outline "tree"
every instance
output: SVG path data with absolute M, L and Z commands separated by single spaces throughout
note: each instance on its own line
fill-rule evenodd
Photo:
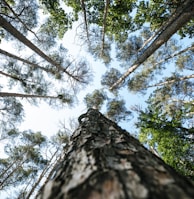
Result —
M 23 103 L 22 99 L 25 99 L 32 103 L 37 105 L 41 98 L 54 108 L 63 106 L 66 104 L 72 105 L 73 99 L 75 99 L 79 88 L 86 85 L 91 79 L 91 74 L 87 77 L 86 77 L 90 72 L 89 65 L 85 59 L 75 59 L 67 53 L 68 51 L 61 43 L 57 42 L 57 34 L 53 34 L 58 31 L 58 27 L 52 26 L 52 32 L 48 23 L 42 24 L 43 22 L 37 19 L 38 8 L 38 1 L 25 2 L 20 0 L 14 1 L 3 0 L 0 9 L 1 42 L 12 42 L 14 49 L 9 49 L 10 52 L 0 48 L 1 63 L 0 70 L 0 74 L 3 79 L 0 86 L 3 90 L 0 96 L 1 99 L 0 116 L 2 134 L 7 128 L 8 132 L 12 127 L 23 120 Z M 52 19 L 53 24 L 61 16 L 61 28 L 66 22 L 62 20 L 66 16 L 59 4 L 56 4 L 55 9 L 61 12 L 56 15 L 52 12 L 52 17 L 47 17 L 46 22 Z M 67 27 L 61 31 L 63 32 L 67 30 Z M 11 106 L 14 111 L 9 111 Z M 50 11 L 54 8 L 50 7 Z M 6 122 L 10 119 L 10 122 Z
M 0 25 L 11 34 L 17 39 L 23 43 L 28 47 L 35 52 L 41 57 L 51 64 L 51 65 L 55 66 L 58 70 L 63 72 L 67 74 L 69 76 L 77 81 L 79 81 L 79 79 L 75 76 L 67 71 L 66 69 L 67 68 L 62 66 L 56 62 L 51 58 L 48 56 L 36 46 L 29 40 L 25 37 L 16 29 L 8 22 L 1 16 L 0 17 Z
M 79 120 L 80 124 L 78 129 L 74 133 L 71 138 L 71 140 L 65 151 L 64 159 L 60 162 L 57 170 L 55 170 L 55 175 L 42 189 L 38 199 L 47 198 L 84 198 L 128 198 L 137 199 L 142 198 L 146 199 L 151 198 L 181 199 L 185 198 L 192 199 L 194 194 L 193 184 L 189 180 L 175 172 L 171 167 L 167 165 L 159 158 L 150 152 L 145 148 L 134 138 L 127 132 L 123 130 L 115 123 L 105 117 L 96 109 L 89 109 L 86 114 L 80 115 Z
M 149 98 L 147 103 L 150 105 L 144 110 L 136 110 L 139 111 L 138 121 L 136 125 L 139 129 L 139 137 L 140 141 L 156 151 L 164 161 L 175 168 L 179 172 L 192 179 L 194 179 L 193 150 L 194 145 L 193 144 L 194 129 L 193 122 L 193 114 L 194 106 L 191 93 L 186 94 L 180 89 L 182 83 L 175 83 L 179 85 L 176 90 L 173 84 L 166 86 L 162 87 L 162 95 L 161 92 L 161 88 L 156 90 Z M 186 84 L 184 83 L 185 91 L 192 86 L 190 84 Z M 187 101 L 184 99 L 188 99 Z
M 61 152 L 68 141 L 68 135 L 66 130 L 62 129 L 54 136 L 50 138 L 45 137 L 39 132 L 34 133 L 30 130 L 21 132 L 16 129 L 12 129 L 11 131 L 7 132 L 7 135 L 4 135 L 4 139 L 8 141 L 4 148 L 7 157 L 0 158 L 0 179 L 1 177 L 0 188 L 1 192 L 7 192 L 7 190 L 10 190 L 8 194 L 10 198 L 27 199 L 31 197 L 35 197 L 39 190 L 41 185 L 47 182 L 47 178 L 53 175 L 53 169 L 61 158 Z
M 160 28 L 156 35 L 152 40 L 151 44 L 141 53 L 140 54 L 137 58 L 137 59 L 129 68 L 118 81 L 113 84 L 110 89 L 114 89 L 116 87 L 121 83 L 133 72 L 150 56 L 161 46 L 166 42 L 168 41 L 170 37 L 180 29 L 194 17 L 194 6 L 193 1 L 189 0 L 185 1 L 183 5 L 181 4 L 177 9 L 172 17 L 161 27 Z
M 86 103 L 87 108 L 95 108 L 99 110 L 103 110 L 103 106 L 106 102 L 106 109 L 105 113 L 109 119 L 110 119 L 114 121 L 119 122 L 126 120 L 128 120 L 130 115 L 131 115 L 131 111 L 127 110 L 126 105 L 125 107 L 125 102 L 124 100 L 119 98 L 119 96 L 117 96 L 113 98 L 108 97 L 107 93 L 103 90 L 94 90 L 91 94 L 87 94 L 85 98 L 84 99 L 85 105 Z
M 40 132 L 34 133 L 31 131 L 18 132 L 18 130 L 14 129 L 8 133 L 6 139 L 10 141 L 5 146 L 5 152 L 8 158 L 1 158 L 0 161 L 1 179 L 0 188 L 3 192 L 8 189 L 12 186 L 18 187 L 23 184 L 24 186 L 24 181 L 26 181 L 25 187 L 31 183 L 30 179 L 35 178 L 39 171 L 47 162 L 47 161 L 40 152 L 41 148 L 45 145 L 46 139 Z

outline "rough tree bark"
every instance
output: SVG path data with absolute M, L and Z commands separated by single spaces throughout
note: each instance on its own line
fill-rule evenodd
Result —
M 79 120 L 80 124 L 78 128 L 72 136 L 69 144 L 65 150 L 65 154 L 63 159 L 59 164 L 58 168 L 55 173 L 54 177 L 42 188 L 41 193 L 38 197 L 40 199 L 110 199 L 194 199 L 194 187 L 191 181 L 180 175 L 167 165 L 159 158 L 153 154 L 144 147 L 133 137 L 127 132 L 123 130 L 115 123 L 108 119 L 95 109 L 89 109 L 86 114 L 80 115 Z

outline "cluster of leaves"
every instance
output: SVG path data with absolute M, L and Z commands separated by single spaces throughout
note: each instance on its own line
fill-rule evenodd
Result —
M 149 106 L 145 111 L 140 111 L 139 120 L 136 127 L 140 128 L 140 133 L 139 135 L 140 141 L 157 151 L 160 157 L 167 163 L 173 167 L 179 172 L 188 177 L 194 180 L 194 167 L 193 162 L 194 156 L 193 152 L 194 146 L 194 136 L 193 113 L 194 107 L 193 102 L 186 102 L 179 101 L 167 106 L 163 105 L 158 101 L 156 101 L 155 96 L 151 96 L 148 102 Z
M 74 21 L 74 19 L 70 14 L 66 13 L 62 7 L 61 6 L 59 0 L 54 1 L 48 0 L 39 0 L 39 1 L 42 6 L 45 13 L 50 15 L 48 19 L 46 21 L 41 27 L 41 29 L 46 29 L 48 34 L 51 31 L 56 38 L 57 34 L 60 39 L 63 38 L 63 37 L 67 30 L 71 28 Z
M 87 94 L 85 98 L 84 99 L 85 105 L 86 103 L 87 108 L 95 108 L 100 110 L 102 109 L 104 104 L 106 103 L 106 109 L 105 113 L 107 116 L 109 118 L 116 122 L 126 121 L 130 118 L 131 114 L 131 111 L 127 110 L 126 106 L 125 105 L 125 101 L 122 99 L 117 98 L 119 97 L 115 98 L 117 99 L 108 97 L 107 93 L 105 91 L 101 90 L 94 90 L 91 94 Z

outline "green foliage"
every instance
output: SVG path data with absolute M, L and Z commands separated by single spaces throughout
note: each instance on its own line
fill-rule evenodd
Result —
M 107 87 L 108 88 L 116 81 L 120 78 L 121 74 L 121 73 L 118 69 L 114 68 L 111 68 L 105 72 L 106 73 L 102 75 L 101 82 L 102 85 Z
M 137 25 L 141 26 L 145 23 L 149 23 L 150 25 L 151 30 L 156 30 L 160 28 L 176 11 L 176 9 L 184 3 L 184 0 L 176 1 L 172 1 L 164 0 L 166 1 L 160 0 L 154 1 L 150 0 L 152 1 L 139 1 L 139 3 L 137 6 L 137 12 L 135 16 L 134 21 Z M 187 36 L 192 37 L 193 35 L 193 30 L 194 24 L 192 19 L 187 25 L 180 29 L 179 33 L 181 37 L 183 37 Z
M 102 109 L 101 108 L 104 102 L 107 98 L 106 93 L 104 91 L 100 90 L 94 90 L 91 94 L 87 94 L 85 98 L 84 97 L 84 101 L 86 104 L 87 108 L 94 108 L 94 107 L 98 109 Z
M 187 25 L 182 28 L 178 31 L 179 35 L 183 38 L 187 36 L 188 34 L 189 38 L 193 38 L 194 34 L 194 19 L 191 20 L 191 21 L 187 23 Z
M 1 138 L 3 138 L 5 137 L 4 132 L 8 132 L 7 131 L 12 134 L 13 133 L 14 135 L 14 132 L 12 132 L 8 131 L 14 127 L 14 126 L 22 121 L 23 121 L 24 113 L 23 107 L 21 103 L 16 99 L 12 98 L 3 98 L 5 99 L 0 98 L 0 105 L 1 103 L 0 112 L 0 119 L 1 127 L 0 125 Z
M 42 28 L 45 27 L 43 28 L 51 29 L 51 31 L 57 33 L 59 37 L 59 38 L 63 38 L 64 35 L 67 30 L 72 27 L 73 18 L 64 11 L 64 9 L 62 9 L 58 0 L 54 1 L 48 0 L 39 0 L 41 4 L 45 7 L 46 11 L 50 14 L 49 20 L 48 18 L 46 25 L 45 23 Z
M 126 109 L 125 105 L 125 101 L 123 100 L 112 100 L 107 103 L 107 113 L 106 113 L 109 118 L 116 122 L 123 121 L 124 121 L 128 120 L 131 114 L 131 112 Z
M 138 51 L 141 47 L 143 43 L 142 38 L 139 36 L 132 36 L 130 37 L 129 37 L 124 41 L 116 43 L 116 56 L 119 61 L 125 61 L 127 62 L 136 60 L 138 52 Z
M 52 170 L 56 160 L 60 158 L 60 154 L 63 147 L 68 141 L 68 135 L 64 132 L 60 131 L 56 136 L 54 136 L 50 139 L 44 136 L 40 132 L 26 131 L 20 132 L 16 129 L 12 129 L 7 135 L 6 140 L 8 141 L 4 149 L 6 154 L 6 158 L 0 158 L 0 179 L 1 177 L 0 188 L 1 192 L 9 191 L 9 197 L 14 199 L 17 195 L 17 199 L 18 198 L 25 193 L 25 199 L 29 194 L 34 192 L 33 197 L 40 187 L 39 183 L 43 184 L 47 176 Z M 37 184 L 35 183 L 40 182 Z
M 155 98 L 151 97 L 148 101 L 149 105 L 145 111 L 140 111 L 139 119 L 136 126 L 140 128 L 140 133 L 139 135 L 140 141 L 156 149 L 163 159 L 167 163 L 172 166 L 178 171 L 183 174 L 194 179 L 194 175 L 193 170 L 194 168 L 192 164 L 194 158 L 192 153 L 194 145 L 193 144 L 193 128 L 192 123 L 189 123 L 189 116 L 185 116 L 191 111 L 191 107 L 193 107 L 192 103 L 186 106 L 172 107 L 171 104 L 172 111 L 165 110 L 165 107 L 161 105 L 161 103 L 154 102 Z
M 125 102 L 123 99 L 115 98 L 111 98 L 102 90 L 94 90 L 91 94 L 87 94 L 85 98 L 84 99 L 85 105 L 86 103 L 87 108 L 95 108 L 100 110 L 104 107 L 102 106 L 106 104 L 106 109 L 105 114 L 111 119 L 116 122 L 125 121 L 131 116 L 131 112 L 127 110 L 126 105 L 125 107 Z

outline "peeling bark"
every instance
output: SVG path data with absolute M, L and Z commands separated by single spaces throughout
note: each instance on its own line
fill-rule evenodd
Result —
M 55 176 L 42 188 L 41 193 L 37 198 L 40 199 L 96 199 L 157 199 L 194 199 L 194 186 L 188 179 L 175 172 L 171 167 L 167 165 L 158 157 L 153 154 L 140 144 L 140 142 L 133 137 L 127 132 L 123 130 L 115 123 L 108 119 L 95 109 L 89 109 L 87 113 L 80 116 L 79 119 L 80 124 L 78 128 L 72 136 L 69 144 L 65 150 L 65 156 L 59 164 L 59 169 L 55 171 Z

